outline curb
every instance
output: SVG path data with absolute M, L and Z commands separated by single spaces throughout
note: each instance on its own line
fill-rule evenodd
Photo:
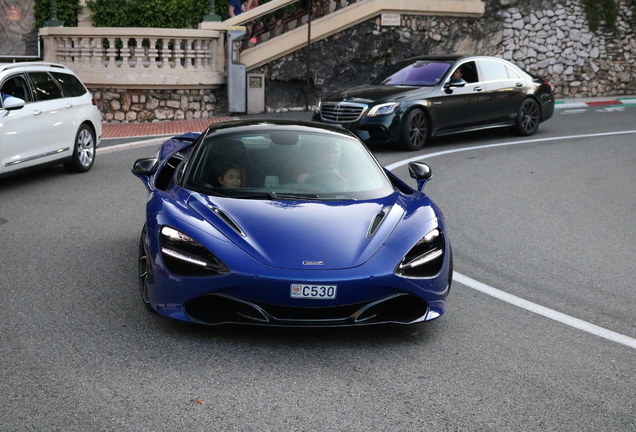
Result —
M 625 98 L 607 99 L 581 99 L 579 102 L 575 99 L 557 100 L 555 103 L 555 109 L 585 108 L 589 107 L 608 106 L 636 106 L 636 97 L 623 97 Z

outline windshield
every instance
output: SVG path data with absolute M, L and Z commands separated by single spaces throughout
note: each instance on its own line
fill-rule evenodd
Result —
M 414 60 L 400 63 L 389 69 L 380 75 L 373 83 L 377 85 L 398 85 L 421 86 L 433 86 L 437 84 L 448 70 L 452 62 L 437 61 L 429 60 Z
M 350 200 L 373 199 L 389 195 L 393 192 L 393 188 L 382 169 L 364 146 L 355 138 L 326 131 L 317 131 L 311 128 L 293 128 L 257 127 L 253 128 L 242 128 L 240 132 L 216 133 L 204 138 L 199 145 L 190 163 L 185 186 L 191 189 L 205 194 L 248 199 Z

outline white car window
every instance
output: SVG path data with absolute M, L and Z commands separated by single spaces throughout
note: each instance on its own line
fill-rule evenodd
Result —
M 502 63 L 496 61 L 486 60 L 479 60 L 479 66 L 481 74 L 481 81 L 497 81 L 506 80 L 510 78 L 508 74 L 508 68 Z
M 27 83 L 24 77 L 20 75 L 16 75 L 7 79 L 2 85 L 0 89 L 0 94 L 1 92 L 3 101 L 7 96 L 11 96 L 19 98 L 25 100 L 25 102 L 29 102 L 31 99 L 29 96 L 29 91 Z
M 62 98 L 63 94 L 55 79 L 46 72 L 30 72 L 29 77 L 34 86 L 35 93 L 39 101 L 43 101 Z

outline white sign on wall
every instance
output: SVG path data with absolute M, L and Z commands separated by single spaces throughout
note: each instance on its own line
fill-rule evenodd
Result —
M 384 26 L 400 26 L 401 24 L 401 14 L 397 13 L 382 13 L 381 16 L 381 25 Z

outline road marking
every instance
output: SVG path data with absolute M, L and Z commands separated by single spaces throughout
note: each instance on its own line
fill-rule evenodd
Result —
M 596 111 L 601 112 L 621 112 L 625 111 L 625 107 L 621 107 L 620 106 L 616 107 L 609 107 L 601 109 L 597 109 Z
M 576 114 L 583 113 L 587 112 L 587 109 L 566 109 L 560 114 Z
M 159 145 L 168 139 L 168 137 L 162 137 L 160 138 L 155 138 L 147 140 L 143 140 L 127 143 L 112 146 L 100 147 L 96 150 L 97 154 L 101 154 L 130 149 L 133 148 L 143 147 L 153 145 Z
M 599 337 L 636 349 L 636 339 L 621 334 L 548 308 L 523 299 L 477 281 L 455 271 L 453 277 L 454 281 L 513 305 Z M 595 137 L 636 134 L 636 130 L 613 132 L 534 139 L 470 147 L 437 152 L 425 155 L 421 155 L 385 166 L 389 170 L 393 170 L 411 162 L 443 155 L 475 150 L 532 143 L 562 140 L 568 140 Z
M 590 323 L 571 316 L 520 298 L 482 283 L 454 271 L 453 280 L 471 288 L 513 305 L 580 330 L 617 343 L 636 349 L 636 339 L 621 334 Z
M 428 158 L 461 152 L 491 148 L 517 145 L 551 141 L 579 139 L 585 138 L 622 135 L 631 134 L 636 134 L 636 130 L 629 131 L 625 131 L 601 133 L 578 135 L 574 135 L 559 137 L 555 137 L 532 139 L 517 141 L 493 144 L 469 147 L 454 149 L 418 156 L 393 163 L 384 167 L 391 171 L 397 168 L 408 164 L 408 163 Z

